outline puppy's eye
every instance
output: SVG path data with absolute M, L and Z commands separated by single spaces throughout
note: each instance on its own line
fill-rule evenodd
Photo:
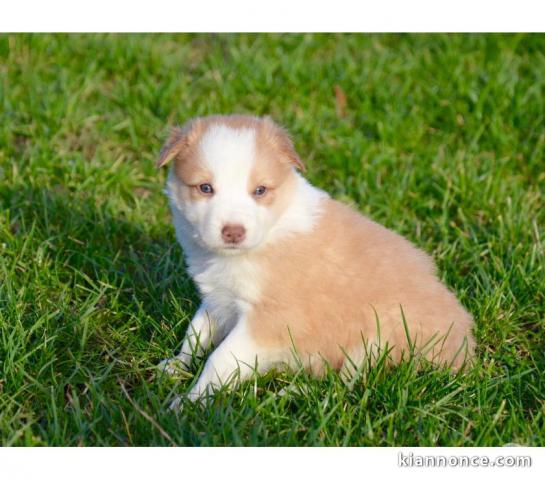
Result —
M 263 197 L 267 192 L 267 188 L 264 186 L 258 186 L 253 193 L 254 196 L 257 197 Z
M 210 183 L 199 184 L 198 188 L 200 192 L 206 195 L 212 195 L 214 192 L 213 188 Z

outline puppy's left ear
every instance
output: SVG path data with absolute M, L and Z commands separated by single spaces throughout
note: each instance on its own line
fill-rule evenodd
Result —
M 176 127 L 171 129 L 169 137 L 162 148 L 156 164 L 157 168 L 160 168 L 167 164 L 170 160 L 180 154 L 183 150 L 189 146 L 186 134 L 183 129 Z
M 266 130 L 268 139 L 280 150 L 283 157 L 291 164 L 301 171 L 305 171 L 305 165 L 297 153 L 290 137 L 286 130 L 285 130 L 273 121 L 271 117 L 265 116 L 263 119 L 263 124 Z
M 284 146 L 283 151 L 290 163 L 300 170 L 304 172 L 306 168 L 303 162 L 297 153 L 291 139 L 287 133 L 284 134 L 286 138 L 284 142 Z

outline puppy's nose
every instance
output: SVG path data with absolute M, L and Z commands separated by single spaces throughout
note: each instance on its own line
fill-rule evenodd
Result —
M 224 242 L 232 244 L 239 244 L 244 240 L 246 233 L 244 226 L 237 224 L 226 224 L 221 231 Z

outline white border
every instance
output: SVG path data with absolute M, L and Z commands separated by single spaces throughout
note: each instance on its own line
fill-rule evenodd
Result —
M 492 477 L 496 480 L 519 478 L 544 478 L 545 449 L 523 447 L 518 448 L 404 448 L 0 448 L 0 467 L 1 477 L 11 480 L 27 479 L 54 480 L 141 479 L 228 479 L 247 480 L 310 479 L 315 480 L 350 479 L 389 478 L 426 480 L 430 479 L 437 480 L 481 478 Z M 441 468 L 399 467 L 399 453 L 418 455 L 434 455 L 487 456 L 492 459 L 500 455 L 530 455 L 534 464 L 528 468 L 445 467 Z
M 72 32 L 81 31 L 149 32 L 154 31 L 362 31 L 371 32 L 394 31 L 545 31 L 545 2 L 541 0 L 506 1 L 502 0 L 328 0 L 195 0 L 145 0 L 122 1 L 110 0 L 73 1 L 65 0 L 10 0 L 3 2 L 0 14 L 0 31 Z M 425 449 L 411 448 L 283 449 L 230 449 L 86 448 L 0 448 L 0 477 L 12 480 L 33 478 L 61 480 L 66 479 L 128 478 L 132 479 L 208 477 L 247 479 L 310 478 L 314 480 L 338 478 L 367 478 L 376 473 L 383 478 L 423 479 L 430 478 L 478 478 L 494 476 L 495 480 L 510 479 L 521 474 L 526 478 L 544 478 L 545 450 L 534 448 L 489 449 L 479 448 L 461 449 L 455 448 Z M 530 469 L 499 468 L 401 469 L 397 464 L 399 451 L 438 455 L 532 455 L 534 463 Z
M 431 32 L 444 31 L 545 31 L 545 2 L 541 0 L 310 0 L 84 0 L 5 0 L 0 10 L 0 31 L 73 32 L 81 31 L 102 32 L 110 31 L 129 32 L 181 31 L 209 32 L 318 31 L 390 32 L 403 31 Z

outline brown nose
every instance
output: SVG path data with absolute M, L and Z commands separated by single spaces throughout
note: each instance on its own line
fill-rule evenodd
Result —
M 240 243 L 244 240 L 246 232 L 244 227 L 238 224 L 232 225 L 233 224 L 228 224 L 223 227 L 221 232 L 223 240 L 227 243 L 236 244 Z

